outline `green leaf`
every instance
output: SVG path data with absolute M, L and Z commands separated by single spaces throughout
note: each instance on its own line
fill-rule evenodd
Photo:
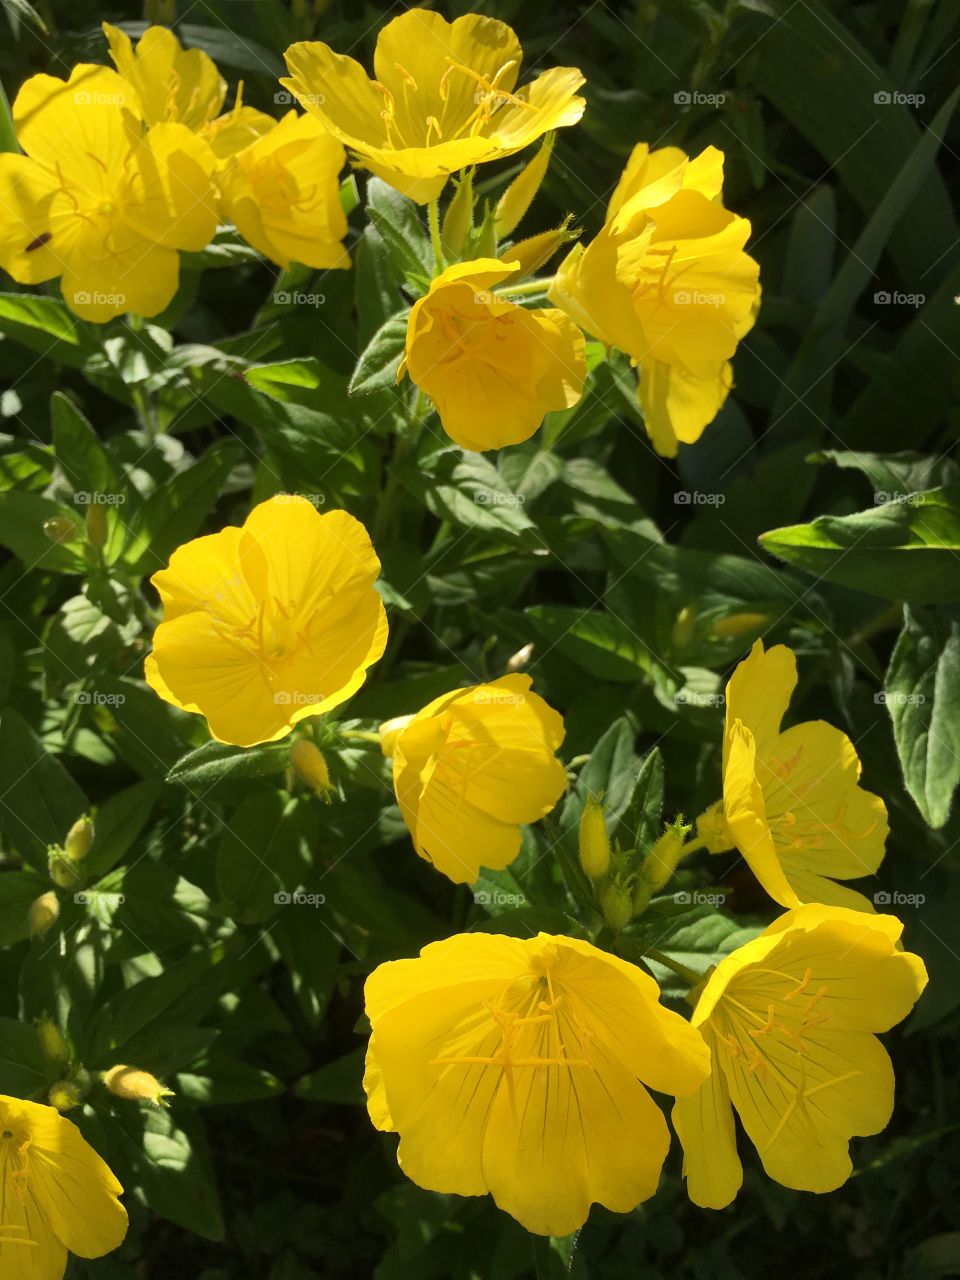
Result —
M 93 879 L 103 876 L 122 860 L 138 838 L 149 820 L 154 805 L 162 792 L 162 786 L 158 781 L 146 780 L 115 792 L 96 811 L 94 841 L 84 865 L 84 872 Z
M 349 392 L 353 395 L 363 395 L 385 391 L 395 391 L 397 384 L 397 371 L 404 354 L 409 313 L 408 308 L 393 315 L 382 324 L 360 355 L 349 385 Z
M 309 802 L 293 799 L 280 792 L 271 789 L 248 796 L 232 815 L 221 836 L 217 854 L 217 880 L 225 912 L 243 923 L 259 922 L 274 914 L 283 899 L 299 885 L 308 858 Z
M 364 1104 L 364 1094 L 362 1086 L 366 1050 L 363 1046 L 301 1078 L 294 1087 L 293 1094 L 308 1101 L 360 1106 Z
M 927 823 L 936 830 L 946 824 L 954 791 L 960 779 L 960 624 L 933 611 L 907 608 L 904 612 L 904 624 L 892 654 L 882 696 L 891 717 L 893 732 L 906 787 Z
M 83 516 L 77 510 L 37 493 L 8 489 L 0 493 L 0 544 L 6 547 L 19 558 L 27 569 L 37 569 L 70 574 L 83 574 L 87 568 L 82 549 L 84 534 Z M 44 523 L 51 520 L 69 521 L 76 533 L 69 541 L 54 541 L 44 533 Z
M 3 795 L 0 799 L 0 825 L 8 841 L 24 860 L 41 872 L 47 869 L 47 845 L 62 843 L 76 818 L 89 809 L 86 797 L 58 759 L 47 751 L 31 727 L 13 707 L 6 707 L 0 721 L 0 776 L 4 781 Z
M 72 314 L 64 303 L 57 299 L 31 294 L 0 293 L 0 332 L 41 355 L 64 364 L 79 367 L 99 349 L 94 326 L 87 325 Z
M 320 1025 L 336 983 L 339 958 L 343 944 L 339 934 L 332 930 L 330 913 L 322 895 L 289 895 L 290 901 L 281 906 L 279 923 L 272 930 L 271 937 L 276 943 L 289 973 L 295 994 L 307 1023 L 314 1028 Z
M 808 461 L 818 463 L 830 462 L 843 469 L 855 469 L 861 471 L 872 485 L 877 505 L 892 501 L 897 501 L 917 492 L 960 482 L 960 467 L 951 457 L 926 455 L 912 451 L 884 454 L 839 450 L 823 450 L 809 456 Z
M 585 609 L 567 605 L 534 605 L 525 612 L 546 643 L 575 662 L 596 679 L 627 683 L 634 683 L 648 676 L 657 659 L 646 644 L 618 617 L 600 608 Z
M 462 527 L 490 532 L 539 544 L 534 523 L 525 513 L 523 496 L 514 492 L 494 465 L 478 454 L 464 453 L 457 449 L 445 449 L 433 457 L 428 464 L 403 468 L 402 481 L 435 515 Z
M 816 577 L 888 599 L 928 603 L 960 600 L 960 485 L 951 485 L 913 495 L 907 500 L 890 503 L 846 517 L 821 516 L 811 523 L 791 526 L 761 534 L 759 541 L 765 550 Z
M 635 780 L 629 803 L 619 822 L 611 830 L 610 835 L 616 838 L 624 850 L 638 849 L 642 851 L 648 849 L 660 834 L 664 793 L 664 773 L 662 756 L 659 747 L 654 746 L 647 754 L 635 775 Z
M 172 551 L 195 535 L 222 491 L 224 482 L 243 453 L 236 441 L 215 442 L 194 464 L 171 478 L 168 483 L 158 488 L 135 510 L 130 521 L 130 540 L 121 557 L 134 574 L 146 574 L 163 567 Z
M 400 194 L 379 178 L 371 177 L 367 183 L 367 214 L 386 245 L 390 260 L 398 276 L 402 278 L 430 278 L 434 269 L 433 252 L 416 204 Z
M 282 772 L 289 766 L 289 742 L 268 743 L 250 748 L 239 748 L 215 741 L 211 741 L 181 757 L 168 772 L 167 781 L 204 792 L 216 783 L 239 778 L 267 776 Z
M 38 1099 L 48 1082 L 46 1065 L 36 1029 L 31 1025 L 8 1017 L 0 1017 L 0 1093 L 17 1097 Z

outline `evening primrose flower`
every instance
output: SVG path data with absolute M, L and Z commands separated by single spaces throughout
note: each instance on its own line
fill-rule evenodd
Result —
M 85 1258 L 99 1258 L 121 1245 L 127 1230 L 127 1213 L 117 1198 L 124 1190 L 104 1161 L 84 1139 L 76 1126 L 52 1107 L 0 1095 L 0 1201 L 3 1210 L 0 1225 L 0 1274 L 7 1280 L 62 1280 L 70 1253 Z
M 462 1195 L 491 1194 L 498 1206 L 535 1234 L 565 1236 L 581 1227 L 595 1201 L 616 1212 L 628 1212 L 656 1190 L 670 1138 L 661 1112 L 647 1088 L 677 1096 L 693 1092 L 707 1075 L 709 1055 L 701 1036 L 684 1019 L 660 1005 L 657 984 L 638 968 L 581 940 L 544 934 L 525 939 L 489 934 L 461 934 L 425 947 L 418 958 L 380 964 L 365 983 L 366 1010 L 372 1029 L 364 1081 L 370 1117 L 378 1128 L 400 1134 L 398 1160 L 404 1173 L 423 1188 Z
M 862 894 L 833 883 L 874 873 L 882 860 L 888 828 L 884 801 L 859 786 L 861 767 L 854 745 L 842 731 L 822 721 L 806 721 L 781 732 L 780 725 L 797 682 L 796 660 L 792 650 L 780 644 L 767 651 L 757 639 L 748 657 L 740 663 L 727 685 L 723 753 L 723 799 L 698 819 L 698 836 L 712 853 L 738 847 L 767 893 L 785 908 L 805 902 L 828 903 L 870 911 L 874 908 Z
M 373 173 L 419 204 L 437 199 L 449 175 L 465 167 L 515 154 L 554 128 L 575 124 L 582 115 L 585 100 L 574 95 L 584 78 L 577 68 L 552 68 L 521 89 L 516 88 L 523 53 L 515 34 L 503 21 L 468 13 L 449 23 L 439 14 L 414 7 L 391 21 L 379 31 L 374 59 L 375 78 L 369 78 L 359 63 L 319 42 L 296 42 L 284 54 L 291 75 L 280 82 Z
M 405 355 L 397 377 L 405 374 L 433 400 L 446 433 L 460 446 L 476 453 L 526 441 L 536 432 L 547 412 L 571 407 L 581 398 L 585 376 L 584 338 L 565 312 L 551 308 L 527 309 L 490 290 L 520 270 L 517 264 L 493 259 L 479 259 L 449 267 L 433 280 L 428 293 L 414 304 L 408 320 Z
M 720 1209 L 734 1200 L 743 1178 L 734 1131 L 734 1107 L 769 1176 L 786 1187 L 812 1192 L 829 1192 L 843 1184 L 852 1172 L 849 1138 L 879 1133 L 891 1119 L 895 1083 L 889 1057 L 874 1033 L 888 1030 L 907 1016 L 928 981 L 922 959 L 899 948 L 902 923 L 891 916 L 869 915 L 839 907 L 807 905 L 784 914 L 761 935 L 724 958 L 704 983 L 692 1019 L 712 1050 L 712 1073 L 696 1094 L 677 1100 L 672 1117 L 684 1149 L 688 1195 L 699 1206 Z
M 243 747 L 280 738 L 305 717 L 321 714 L 341 704 L 363 684 L 367 668 L 381 656 L 388 636 L 385 611 L 374 585 L 380 565 L 364 526 L 342 510 L 320 515 L 307 499 L 286 493 L 256 506 L 242 527 L 195 539 L 175 550 L 168 567 L 151 578 L 162 599 L 165 617 L 155 632 L 153 654 L 145 661 L 146 680 L 162 698 L 185 710 L 205 716 L 214 738 Z
M 222 213 L 254 248 L 285 269 L 293 261 L 319 269 L 350 267 L 350 259 L 341 242 L 347 231 L 347 220 L 339 199 L 339 174 L 346 160 L 343 146 L 310 117 L 291 111 L 267 134 L 244 149 L 224 166 L 219 176 Z
M 719 411 L 733 382 L 729 361 L 739 341 L 753 325 L 759 301 L 758 264 L 743 250 L 751 231 L 750 222 L 722 207 L 723 153 L 710 146 L 692 160 L 675 147 L 652 150 L 640 143 L 631 155 L 609 205 L 603 229 L 591 243 L 574 247 L 560 266 L 549 299 L 566 310 L 579 325 L 608 346 L 624 351 L 639 368 L 638 393 L 648 433 L 659 454 L 675 457 L 679 443 L 694 443 Z
M 411 718 L 399 733 L 384 736 L 393 757 L 393 782 L 401 812 L 419 855 L 456 883 L 475 883 L 482 866 L 503 870 L 517 855 L 521 844 L 520 824 L 535 822 L 553 808 L 566 788 L 566 771 L 554 754 L 564 738 L 563 718 L 531 689 L 531 677 L 518 674 L 440 696 Z
M 215 200 L 211 180 L 215 160 L 208 146 L 182 124 L 162 124 L 144 133 L 138 95 L 117 73 L 106 68 L 82 64 L 74 67 L 68 82 L 46 75 L 36 75 L 25 82 L 12 106 L 17 138 L 26 154 L 0 154 L 0 266 L 21 283 L 35 284 L 60 276 L 63 299 L 76 314 L 99 323 L 127 311 L 150 317 L 166 308 L 177 289 L 179 270 L 178 249 L 201 250 L 216 230 Z
M 145 124 L 180 123 L 204 138 L 218 157 L 225 158 L 253 142 L 275 126 L 274 118 L 242 104 L 242 86 L 238 89 L 236 106 L 224 114 L 220 115 L 228 87 L 212 59 L 201 49 L 184 49 L 173 32 L 162 26 L 148 27 L 134 47 L 129 35 L 105 21 L 101 26 L 108 43 L 111 58 L 118 72 L 138 94 Z

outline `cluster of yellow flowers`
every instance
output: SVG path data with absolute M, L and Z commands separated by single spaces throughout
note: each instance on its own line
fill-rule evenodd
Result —
M 884 802 L 859 786 L 860 763 L 848 736 L 821 721 L 779 729 L 798 677 L 793 652 L 757 642 L 727 683 L 721 799 L 701 814 L 692 840 L 665 833 L 673 855 L 651 851 L 635 885 L 615 883 L 608 856 L 586 862 L 584 869 L 642 910 L 649 898 L 644 871 L 659 888 L 686 853 L 739 849 L 773 899 L 788 910 L 759 938 L 733 952 L 695 987 L 691 1023 L 661 1006 L 655 982 L 637 967 L 578 938 L 541 936 L 525 941 L 488 934 L 461 934 L 425 948 L 419 959 L 382 964 L 367 981 L 366 1002 L 372 1030 L 365 1082 L 373 1122 L 399 1134 L 403 1170 L 425 1188 L 468 1195 L 487 1193 L 531 1231 L 562 1236 L 581 1226 L 593 1201 L 625 1212 L 654 1192 L 669 1143 L 667 1127 L 645 1086 L 677 1097 L 673 1121 L 685 1149 L 689 1194 L 701 1206 L 723 1207 L 740 1186 L 731 1102 L 771 1176 L 788 1186 L 814 1191 L 832 1190 L 850 1175 L 849 1138 L 878 1132 L 889 1119 L 894 1089 L 889 1059 L 873 1035 L 905 1017 L 927 980 L 921 960 L 899 948 L 900 923 L 836 881 L 872 874 L 882 859 L 888 827 Z M 181 547 L 154 580 L 166 607 L 146 669 L 149 682 L 167 701 L 205 716 L 215 737 L 241 746 L 279 738 L 305 718 L 336 706 L 357 689 L 386 644 L 386 621 L 374 583 L 379 565 L 363 526 L 341 511 L 320 515 L 306 499 L 282 494 L 256 507 L 242 529 L 230 528 Z M 513 674 L 438 697 L 417 713 L 383 723 L 380 744 L 392 763 L 395 794 L 417 853 L 455 883 L 475 883 L 483 867 L 503 870 L 520 852 L 521 826 L 549 814 L 566 790 L 566 771 L 555 756 L 565 736 L 562 717 L 531 689 L 530 676 Z
M 758 265 L 744 250 L 751 224 L 722 206 L 723 155 L 711 146 L 693 160 L 677 149 L 636 146 L 615 189 L 602 230 L 590 244 L 573 247 L 553 279 L 521 282 L 572 237 L 565 226 L 518 243 L 506 241 L 526 212 L 550 162 L 552 130 L 577 123 L 585 107 L 576 68 L 553 68 L 517 89 L 522 51 L 510 26 L 473 13 L 449 23 L 437 13 L 413 8 L 387 24 L 378 36 L 372 79 L 357 62 L 318 42 L 295 43 L 285 54 L 291 75 L 281 82 L 306 110 L 276 120 L 242 103 L 242 83 L 232 109 L 221 115 L 227 86 L 205 52 L 184 49 L 166 28 L 150 27 L 134 47 L 122 30 L 103 24 L 115 69 L 78 64 L 67 81 L 41 74 L 25 82 L 12 112 L 23 155 L 0 155 L 0 266 L 21 283 L 34 284 L 60 277 L 64 300 L 79 316 L 101 323 L 125 312 L 154 317 L 169 305 L 178 287 L 179 251 L 205 249 L 220 222 L 231 223 L 255 249 L 284 268 L 294 261 L 319 269 L 350 267 L 338 180 L 348 155 L 414 201 L 429 204 L 438 274 L 410 311 L 403 372 L 433 401 L 447 434 L 464 448 L 483 452 L 533 436 L 548 412 L 572 407 L 582 397 L 587 371 L 583 333 L 627 354 L 639 371 L 638 393 L 646 426 L 657 451 L 668 456 L 697 439 L 721 407 L 732 384 L 730 357 L 754 320 L 759 302 Z M 473 205 L 451 216 L 477 164 L 512 155 L 542 138 L 545 144 L 504 193 L 484 242 L 468 237 Z M 449 211 L 442 248 L 436 201 L 453 173 L 465 175 Z M 521 296 L 540 292 L 554 305 L 525 307 Z M 444 251 L 468 260 L 445 263 Z
M 850 1176 L 849 1138 L 879 1132 L 892 1112 L 893 1070 L 875 1035 L 905 1018 L 927 981 L 922 961 L 899 946 L 901 924 L 837 882 L 875 872 L 888 834 L 884 802 L 859 786 L 860 760 L 846 734 L 820 721 L 779 728 L 797 680 L 794 654 L 757 643 L 727 684 L 721 799 L 700 817 L 692 841 L 668 831 L 670 845 L 634 883 L 602 855 L 584 865 L 600 887 L 626 904 L 613 929 L 626 925 L 689 852 L 738 849 L 784 913 L 765 932 L 698 978 L 690 1021 L 662 1006 L 656 982 L 641 969 L 579 937 L 460 934 L 376 970 L 365 984 L 371 1034 L 365 1084 L 373 1124 L 398 1134 L 402 1170 L 423 1187 L 463 1195 L 488 1194 L 533 1233 L 567 1235 L 584 1223 L 593 1202 L 626 1212 L 655 1192 L 671 1136 L 649 1089 L 672 1096 L 691 1199 L 715 1209 L 732 1201 L 742 1180 L 734 1133 L 734 1107 L 769 1176 L 792 1188 L 827 1192 Z M 0 265 L 24 284 L 60 277 L 64 298 L 79 315 L 99 322 L 125 311 L 157 315 L 177 290 L 178 250 L 202 250 L 223 218 L 278 265 L 349 266 L 337 181 L 348 150 L 374 173 L 438 217 L 436 202 L 451 173 L 516 152 L 581 117 L 580 72 L 557 67 L 518 90 L 521 49 L 506 24 L 473 14 L 455 20 L 414 8 L 388 24 L 378 37 L 374 76 L 319 42 L 292 46 L 286 85 L 307 111 L 276 121 L 241 104 L 221 115 L 226 87 L 210 59 L 154 27 L 137 44 L 105 25 L 115 69 L 81 64 L 66 81 L 43 75 L 28 80 L 13 105 L 23 155 L 0 155 Z M 553 281 L 537 286 L 553 306 L 524 307 L 516 283 L 541 252 L 523 245 L 448 265 L 438 247 L 436 277 L 410 310 L 403 372 L 432 400 L 450 437 L 469 450 L 497 448 L 530 438 L 549 411 L 573 406 L 584 391 L 585 332 L 635 363 L 646 427 L 663 455 L 699 437 L 731 388 L 730 357 L 757 314 L 758 265 L 744 250 L 751 225 L 722 206 L 723 155 L 711 147 L 697 157 L 641 144 L 633 150 L 596 239 L 569 252 Z M 343 510 L 321 514 L 303 497 L 281 494 L 256 506 L 244 524 L 182 545 L 153 580 L 165 610 L 144 672 L 159 697 L 206 720 L 215 739 L 242 747 L 276 740 L 355 694 L 387 644 L 387 618 L 375 584 L 381 568 L 366 528 Z M 530 677 L 515 674 L 450 692 L 380 730 L 399 806 L 417 853 L 457 884 L 509 865 L 520 851 L 522 825 L 547 816 L 567 789 L 562 717 L 533 691 Z M 55 1109 L 0 1098 L 0 1185 L 5 1189 L 0 1258 L 39 1245 L 51 1276 L 62 1274 L 67 1250 L 89 1257 L 116 1246 L 126 1222 L 112 1174 Z M 551 155 L 548 142 L 500 201 L 499 235 L 509 235 L 522 217 Z

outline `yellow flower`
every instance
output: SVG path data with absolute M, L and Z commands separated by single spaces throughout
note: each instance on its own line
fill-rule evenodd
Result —
M 185 710 L 204 715 L 214 738 L 243 747 L 279 738 L 305 717 L 324 713 L 348 699 L 363 683 L 367 668 L 382 655 L 388 634 L 384 608 L 374 585 L 380 566 L 364 526 L 342 510 L 320 515 L 308 500 L 294 495 L 279 495 L 255 507 L 241 529 L 233 526 L 190 542 L 175 550 L 168 567 L 151 578 L 164 604 L 164 619 L 155 632 L 153 652 L 144 665 L 147 681 L 162 698 Z
M 208 146 L 181 124 L 163 124 L 143 133 L 138 95 L 117 73 L 106 68 L 82 64 L 74 68 L 68 82 L 46 75 L 35 75 L 23 85 L 12 108 L 18 139 L 26 155 L 0 154 L 0 266 L 21 283 L 34 284 L 61 276 L 61 294 L 70 308 L 85 319 L 101 323 L 128 310 L 149 317 L 165 309 L 177 289 L 179 270 L 178 249 L 201 250 L 216 230 L 215 199 L 211 179 L 215 159 Z
M 705 983 L 692 1018 L 712 1050 L 712 1075 L 695 1095 L 678 1100 L 672 1116 L 684 1149 L 688 1194 L 701 1207 L 721 1208 L 733 1201 L 742 1182 L 731 1103 L 769 1176 L 786 1187 L 813 1192 L 833 1191 L 850 1176 L 849 1139 L 879 1133 L 890 1120 L 895 1082 L 889 1057 L 873 1033 L 887 1030 L 906 1017 L 928 981 L 922 959 L 899 948 L 902 924 L 892 916 L 868 916 L 844 908 L 808 905 L 784 914 L 759 937 L 723 959 Z
M 120 1246 L 127 1231 L 127 1213 L 117 1198 L 123 1189 L 106 1164 L 84 1139 L 76 1126 L 52 1107 L 0 1095 L 0 1274 L 7 1280 L 62 1280 L 69 1252 L 83 1258 L 98 1258 Z
M 647 1087 L 676 1096 L 693 1092 L 708 1074 L 708 1053 L 700 1035 L 683 1018 L 661 1006 L 656 982 L 637 968 L 580 940 L 546 935 L 525 939 L 486 934 L 461 934 L 425 947 L 418 958 L 382 964 L 367 980 L 364 996 L 372 1030 L 364 1082 L 372 1123 L 400 1135 L 398 1159 L 405 1174 L 426 1189 L 462 1195 L 491 1194 L 498 1205 L 534 1234 L 564 1236 L 581 1227 L 595 1201 L 616 1212 L 628 1212 L 655 1192 L 669 1143 L 667 1126 Z
M 429 292 L 414 304 L 408 320 L 405 357 L 398 374 L 408 373 L 412 381 L 433 400 L 446 432 L 458 445 L 475 453 L 525 441 L 535 433 L 547 412 L 571 407 L 581 398 L 585 374 L 584 339 L 569 317 L 557 309 L 528 309 L 489 291 L 519 270 L 517 264 L 491 259 L 480 259 L 449 267 L 432 281 Z
M 201 49 L 184 50 L 173 32 L 163 26 L 151 26 L 143 34 L 134 48 L 129 36 L 118 28 L 104 21 L 101 27 L 109 45 L 110 57 L 119 73 L 136 91 L 142 104 L 143 118 L 148 125 L 170 122 L 182 123 L 192 130 L 200 130 L 218 115 L 226 95 L 227 85 L 211 58 Z
M 518 674 L 447 694 L 426 705 L 391 741 L 395 793 L 418 854 L 456 883 L 475 883 L 481 866 L 502 870 L 518 855 L 521 843 L 520 825 L 535 821 L 551 811 L 566 788 L 566 771 L 554 754 L 564 737 L 563 718 L 531 690 L 531 677 Z
M 161 123 L 181 123 L 205 139 L 219 158 L 224 158 L 245 147 L 276 124 L 272 117 L 242 104 L 242 83 L 238 90 L 235 108 L 219 116 L 228 88 L 212 59 L 201 49 L 184 50 L 173 31 L 161 26 L 152 26 L 145 31 L 134 48 L 130 38 L 121 30 L 104 21 L 102 28 L 108 42 L 110 55 L 118 72 L 139 94 L 144 121 L 150 126 Z
M 420 204 L 438 197 L 449 175 L 467 166 L 514 154 L 554 128 L 577 123 L 586 104 L 574 94 L 584 78 L 575 68 L 551 68 L 522 89 L 515 90 L 523 54 L 513 29 L 498 20 L 469 13 L 449 23 L 439 14 L 415 7 L 392 20 L 379 32 L 374 59 L 375 78 L 369 78 L 359 63 L 319 42 L 294 43 L 285 54 L 290 76 L 280 82 L 375 174 Z
M 244 149 L 224 166 L 219 178 L 223 214 L 253 247 L 285 269 L 292 260 L 315 268 L 347 268 L 351 261 L 341 242 L 347 231 L 347 220 L 340 202 L 338 177 L 346 159 L 343 146 L 310 117 L 290 112 L 267 134 Z
M 609 205 L 604 226 L 592 243 L 576 246 L 563 262 L 550 292 L 551 299 L 596 338 L 627 353 L 640 370 L 638 392 L 648 432 L 659 454 L 676 456 L 678 442 L 693 443 L 718 412 L 733 382 L 729 361 L 739 341 L 753 325 L 759 301 L 758 264 L 743 250 L 751 229 L 749 222 L 722 207 L 723 154 L 711 146 L 692 160 L 676 147 L 652 151 L 641 143 L 633 151 Z
M 888 826 L 884 801 L 859 786 L 861 767 L 854 745 L 842 731 L 822 721 L 802 722 L 782 732 L 779 727 L 798 679 L 794 652 L 781 644 L 766 651 L 757 639 L 747 659 L 740 663 L 727 685 L 723 753 L 723 799 L 698 821 L 698 833 L 712 853 L 737 847 L 769 895 L 783 907 L 796 907 L 803 902 L 826 903 L 872 911 L 871 903 L 859 893 L 833 883 L 874 873 L 882 860 Z

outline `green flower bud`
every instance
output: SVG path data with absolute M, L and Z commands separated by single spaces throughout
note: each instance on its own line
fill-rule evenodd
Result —
M 94 826 L 92 818 L 88 815 L 83 815 L 74 822 L 69 831 L 65 840 L 63 850 L 67 858 L 73 862 L 81 862 L 87 855 L 94 839 Z
M 31 938 L 43 938 L 56 924 L 60 915 L 60 904 L 59 899 L 54 891 L 49 891 L 38 897 L 32 902 L 28 912 L 28 921 Z
M 36 1022 L 36 1027 L 43 1052 L 46 1058 L 57 1065 L 66 1066 L 71 1058 L 71 1051 L 62 1033 L 56 1025 L 50 1018 L 43 1016 Z
M 443 249 L 450 260 L 458 260 L 462 252 L 467 236 L 472 229 L 474 200 L 473 187 L 473 168 L 466 168 L 459 181 L 455 181 L 455 193 L 447 208 L 442 225 L 441 238 Z
M 621 886 L 615 883 L 611 883 L 603 891 L 600 897 L 600 906 L 606 923 L 615 931 L 619 931 L 629 923 L 633 916 L 633 907 L 630 893 Z
M 611 852 L 602 803 L 598 797 L 588 796 L 582 812 L 579 827 L 579 857 L 582 869 L 593 880 L 603 879 L 609 869 Z
M 74 1082 L 62 1080 L 55 1083 L 50 1089 L 48 1095 L 48 1102 L 60 1112 L 67 1112 L 78 1106 L 82 1100 L 82 1092 Z
M 107 539 L 110 533 L 107 523 L 107 509 L 101 502 L 91 502 L 87 509 L 87 517 L 84 525 L 90 546 L 99 550 L 107 545 Z
M 77 531 L 75 524 L 66 516 L 59 515 L 48 519 L 44 521 L 43 528 L 44 535 L 54 543 L 65 543 L 75 540 Z

